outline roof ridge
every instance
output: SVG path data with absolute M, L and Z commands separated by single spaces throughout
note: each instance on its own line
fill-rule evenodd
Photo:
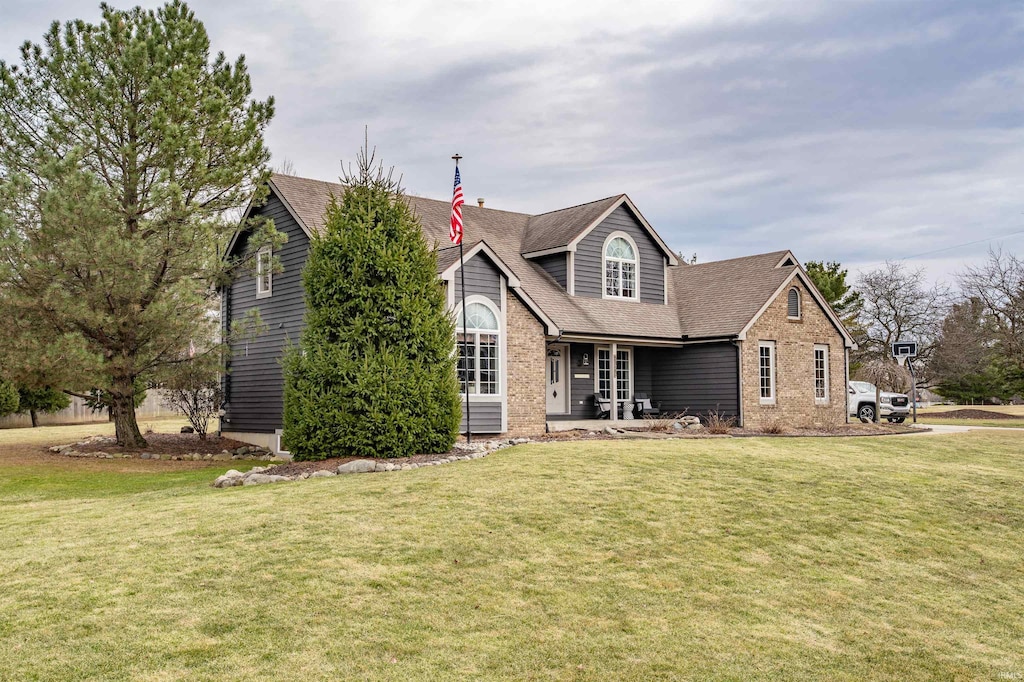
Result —
M 767 252 L 756 254 L 712 261 L 703 262 L 688 264 L 690 267 L 697 268 L 703 266 L 720 264 L 744 260 L 748 260 L 770 256 L 781 255 L 791 252 L 789 249 L 784 249 L 776 251 Z
M 620 198 L 626 196 L 624 192 L 617 195 L 613 195 L 600 199 L 584 202 L 578 204 L 549 211 L 537 214 L 528 214 L 532 217 L 539 217 L 586 206 Z

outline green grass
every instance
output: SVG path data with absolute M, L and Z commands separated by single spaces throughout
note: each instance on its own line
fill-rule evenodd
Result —
M 930 437 L 552 443 L 507 449 L 482 460 L 410 471 L 221 490 L 207 487 L 216 470 L 167 472 L 167 486 L 153 485 L 150 471 L 98 496 L 81 470 L 82 495 L 48 484 L 44 467 L 35 486 L 20 482 L 12 499 L 0 492 L 0 644 L 0 679 L 118 680 L 523 679 L 547 680 L 756 679 L 991 679 L 1024 673 L 1024 562 L 1022 558 L 1024 463 L 1017 434 L 987 432 Z

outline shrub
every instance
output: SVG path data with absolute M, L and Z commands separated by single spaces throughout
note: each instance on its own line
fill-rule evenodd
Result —
M 786 433 L 786 428 L 784 422 L 779 416 L 769 416 L 764 419 L 760 427 L 762 433 L 774 435 Z
M 716 434 L 728 434 L 735 425 L 736 421 L 735 417 L 726 417 L 722 415 L 716 410 L 711 410 L 706 417 L 706 429 L 709 433 Z
M 165 405 L 184 415 L 199 436 L 200 440 L 205 440 L 207 436 L 209 421 L 219 413 L 224 397 L 217 370 L 215 365 L 205 362 L 206 357 L 181 364 L 174 375 L 167 380 L 163 386 L 164 390 L 163 401 Z
M 360 455 L 396 457 L 448 451 L 455 442 L 461 419 L 461 402 L 455 370 L 454 323 L 446 307 L 445 293 L 436 272 L 436 255 L 428 248 L 417 220 L 394 182 L 364 149 L 358 159 L 358 176 L 348 177 L 342 198 L 330 201 L 322 234 L 313 238 L 303 275 L 306 292 L 306 325 L 299 344 L 285 353 L 284 443 L 297 460 L 315 460 L 335 456 Z

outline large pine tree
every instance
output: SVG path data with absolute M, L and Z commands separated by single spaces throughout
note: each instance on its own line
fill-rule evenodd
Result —
M 52 25 L 41 45 L 24 44 L 19 66 L 0 62 L 0 318 L 8 320 L 7 343 L 0 347 L 0 371 L 17 382 L 23 374 L 43 375 L 43 383 L 85 395 L 96 388 L 114 417 L 119 444 L 133 447 L 145 446 L 133 409 L 137 391 L 176 363 L 192 338 L 207 338 L 214 285 L 223 281 L 229 267 L 217 251 L 236 229 L 237 212 L 265 183 L 269 156 L 262 135 L 273 114 L 273 102 L 255 100 L 243 57 L 231 62 L 222 53 L 213 55 L 205 28 L 184 3 L 175 0 L 157 9 L 118 10 L 104 4 L 99 24 L 76 21 Z M 250 243 L 253 249 L 282 239 L 269 223 L 256 227 Z
M 436 255 L 425 242 L 419 224 L 397 184 L 365 148 L 358 158 L 356 174 L 346 178 L 343 196 L 330 201 L 322 234 L 313 238 L 303 275 L 306 292 L 306 325 L 299 346 L 290 350 L 285 359 L 284 443 L 296 459 L 307 460 L 349 455 L 391 457 L 448 451 L 457 436 L 462 409 L 455 371 L 454 327 L 436 271 Z

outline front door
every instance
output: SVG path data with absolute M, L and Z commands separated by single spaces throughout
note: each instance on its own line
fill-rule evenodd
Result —
M 568 414 L 568 380 L 567 376 L 568 364 L 568 345 L 549 345 L 547 351 L 546 380 L 546 408 L 548 414 Z

